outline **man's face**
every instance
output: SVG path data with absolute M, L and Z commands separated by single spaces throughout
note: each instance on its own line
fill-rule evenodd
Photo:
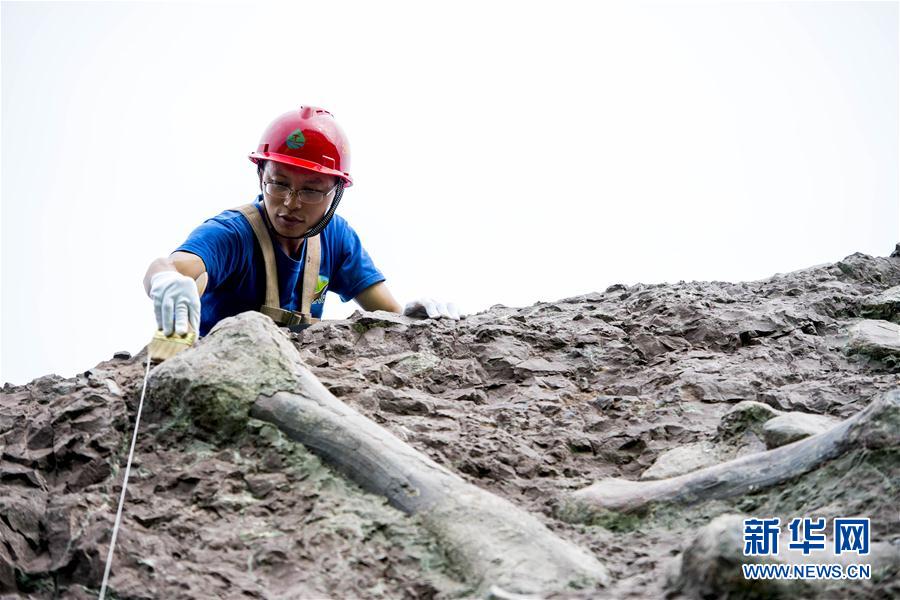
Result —
M 337 182 L 337 177 L 324 175 L 296 167 L 268 161 L 265 165 L 261 178 L 261 186 L 263 190 L 264 204 L 270 221 L 276 233 L 288 237 L 295 237 L 303 234 L 318 222 L 328 209 L 334 196 L 333 190 L 320 204 L 311 204 L 301 203 L 296 193 L 284 200 L 271 197 L 265 190 L 265 183 L 270 182 L 285 186 L 295 191 L 308 190 L 327 192 L 333 188 Z

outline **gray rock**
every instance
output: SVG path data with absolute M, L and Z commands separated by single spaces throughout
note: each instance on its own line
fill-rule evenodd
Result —
M 611 395 L 604 394 L 596 396 L 589 404 L 602 413 L 609 411 L 617 411 L 626 410 L 631 406 L 636 406 L 640 404 L 641 400 L 638 396 L 632 395 Z
M 880 293 L 871 295 L 864 298 L 861 304 L 861 315 L 870 319 L 877 319 L 890 321 L 896 323 L 900 323 L 900 286 L 894 286 Z
M 847 345 L 848 353 L 862 355 L 883 363 L 893 370 L 900 368 L 900 325 L 885 320 L 863 320 L 852 327 L 849 333 L 849 339 Z
M 122 391 L 118 384 L 112 379 L 107 378 L 103 380 L 108 389 L 110 393 L 116 396 L 122 396 Z
M 822 415 L 795 412 L 779 415 L 765 422 L 762 427 L 762 436 L 768 449 L 776 448 L 825 431 L 837 424 L 840 420 Z
M 757 392 L 746 378 L 729 378 L 716 373 L 705 373 L 686 371 L 679 376 L 682 382 L 680 390 L 682 400 L 695 400 L 707 403 L 732 402 L 741 402 L 757 398 Z
M 515 365 L 515 369 L 524 373 L 542 374 L 563 373 L 568 373 L 572 371 L 572 366 L 562 362 L 552 362 L 540 357 L 535 357 L 523 361 Z
M 716 446 L 708 442 L 698 442 L 698 443 L 677 447 L 660 455 L 653 464 L 640 476 L 640 480 L 652 480 L 665 479 L 694 471 L 720 462 Z
M 728 437 L 739 436 L 750 430 L 762 438 L 762 426 L 766 422 L 784 413 L 766 404 L 755 401 L 742 401 L 737 404 L 722 417 L 718 427 L 719 437 Z
M 727 514 L 716 518 L 700 529 L 684 551 L 681 566 L 681 572 L 675 586 L 681 593 L 690 598 L 766 599 L 787 598 L 802 591 L 804 584 L 797 581 L 781 580 L 749 580 L 744 578 L 741 564 L 764 562 L 755 557 L 743 556 L 743 515 Z
M 350 317 L 352 321 L 367 328 L 376 327 L 388 327 L 392 325 L 401 325 L 405 326 L 415 323 L 416 319 L 381 310 L 373 311 L 356 310 Z
M 441 363 L 441 358 L 428 352 L 416 352 L 402 358 L 393 363 L 388 363 L 393 369 L 395 373 L 414 376 L 429 372 Z
M 541 600 L 539 596 L 518 594 L 513 592 L 508 591 L 496 585 L 492 585 L 485 596 L 484 595 L 485 600 Z

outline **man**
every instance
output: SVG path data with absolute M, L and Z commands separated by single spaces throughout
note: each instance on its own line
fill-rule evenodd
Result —
M 427 299 L 415 300 L 402 309 L 385 284 L 385 279 L 361 244 L 357 234 L 344 219 L 334 213 L 346 188 L 352 185 L 349 169 L 349 148 L 346 137 L 329 112 L 317 107 L 302 107 L 276 118 L 263 134 L 257 150 L 248 156 L 257 166 L 261 194 L 255 202 L 232 210 L 227 210 L 197 227 L 183 244 L 167 258 L 153 260 L 144 278 L 144 287 L 154 303 L 157 325 L 166 335 L 185 334 L 191 329 L 204 336 L 219 320 L 249 310 L 261 310 L 283 325 L 306 324 L 321 319 L 326 290 L 338 293 L 345 302 L 353 298 L 364 310 L 382 310 L 414 316 L 460 318 L 456 306 Z

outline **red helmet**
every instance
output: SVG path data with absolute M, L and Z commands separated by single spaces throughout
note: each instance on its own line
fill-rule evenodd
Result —
M 349 144 L 345 135 L 328 110 L 316 107 L 301 106 L 299 110 L 290 111 L 278 117 L 270 124 L 261 137 L 257 151 L 249 153 L 250 160 L 257 164 L 259 160 L 270 160 L 341 178 L 346 188 L 352 185 L 352 180 L 349 174 L 350 162 Z

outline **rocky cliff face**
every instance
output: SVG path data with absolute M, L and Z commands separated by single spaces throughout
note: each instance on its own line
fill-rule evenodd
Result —
M 110 585 L 117 597 L 265 598 L 519 596 L 604 598 L 837 596 L 877 598 L 900 594 L 900 525 L 897 520 L 900 473 L 900 246 L 889 258 L 854 254 L 838 262 L 748 283 L 704 282 L 610 287 L 607 291 L 523 308 L 497 306 L 458 322 L 416 321 L 385 313 L 361 313 L 287 335 L 251 315 L 225 321 L 192 349 L 152 370 Z M 5 385 L 0 405 L 0 591 L 36 597 L 93 597 L 99 587 L 146 362 L 144 355 L 120 354 L 72 380 L 48 375 L 23 386 Z M 740 580 L 742 517 L 776 517 L 784 523 L 795 517 L 870 517 L 872 530 L 871 580 L 780 584 Z M 554 557 L 573 552 L 562 567 L 568 579 L 555 585 L 520 568 L 552 545 Z M 300 413 L 305 402 L 325 410 L 299 427 L 258 407 L 283 391 Z M 881 409 L 865 433 L 831 433 L 877 401 Z M 365 474 L 392 459 L 378 449 L 389 446 L 418 466 L 377 477 Z M 511 543 L 513 522 L 527 523 L 544 543 Z M 780 460 L 787 466 L 782 477 L 740 486 Z M 456 502 L 453 523 L 435 518 L 443 494 Z M 365 425 L 339 432 L 330 416 L 338 413 Z M 489 520 L 469 484 L 488 494 Z M 471 542 L 483 547 L 487 568 L 465 546 Z M 423 473 L 445 478 L 433 489 Z M 587 497 L 583 490 L 598 482 L 600 493 Z M 366 430 L 369 442 L 353 438 L 356 430 Z

